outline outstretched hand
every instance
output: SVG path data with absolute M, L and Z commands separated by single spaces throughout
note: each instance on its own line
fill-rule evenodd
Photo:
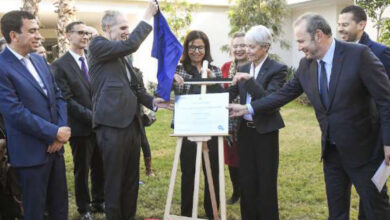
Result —
M 250 74 L 242 72 L 237 72 L 234 77 L 232 83 L 232 85 L 236 85 L 238 82 L 243 81 L 249 80 L 252 76 Z
M 158 107 L 159 108 L 163 108 L 171 110 L 173 110 L 173 106 L 170 103 L 170 101 L 165 101 L 164 99 L 157 97 L 155 99 L 154 97 L 153 104 L 153 105 Z
M 241 116 L 246 114 L 250 114 L 249 113 L 248 109 L 246 105 L 236 104 L 229 104 L 227 108 L 229 111 L 229 116 L 232 117 L 236 117 Z
M 144 14 L 143 19 L 147 21 L 151 19 L 157 12 L 158 10 L 158 6 L 155 0 L 149 0 L 149 3 L 147 8 Z

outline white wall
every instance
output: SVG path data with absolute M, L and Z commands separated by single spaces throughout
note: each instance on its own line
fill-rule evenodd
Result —
M 193 21 L 190 26 L 190 30 L 200 30 L 204 32 L 208 35 L 210 41 L 211 53 L 214 61 L 213 64 L 219 67 L 230 59 L 228 53 L 222 53 L 220 49 L 222 45 L 229 44 L 230 40 L 229 41 L 228 35 L 230 28 L 229 21 L 227 15 L 228 7 L 204 6 L 193 13 Z M 135 62 L 134 61 L 135 66 L 140 67 L 144 74 L 145 81 L 151 81 L 156 82 L 157 65 L 157 61 L 153 58 L 150 57 L 153 39 L 153 35 L 151 33 L 136 53 L 134 54 Z
M 320 0 L 315 3 L 312 1 L 298 1 L 301 2 L 305 2 L 298 5 L 290 5 L 290 12 L 286 17 L 283 26 L 284 33 L 283 38 L 290 42 L 290 46 L 291 46 L 289 50 L 282 50 L 278 45 L 274 45 L 272 52 L 277 54 L 281 57 L 281 61 L 290 66 L 297 67 L 301 58 L 304 56 L 303 52 L 299 52 L 298 49 L 297 43 L 295 42 L 293 30 L 293 22 L 300 16 L 305 13 L 311 12 L 320 14 L 327 20 L 331 27 L 333 35 L 338 39 L 337 26 L 338 16 L 341 9 L 350 4 L 353 1 L 337 1 L 339 3 L 322 1 Z M 292 2 L 294 0 L 289 0 Z M 294 2 L 298 2 L 297 0 Z M 310 4 L 306 2 L 310 2 Z

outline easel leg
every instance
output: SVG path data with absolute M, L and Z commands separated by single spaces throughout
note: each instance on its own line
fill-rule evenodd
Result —
M 200 175 L 201 163 L 202 159 L 201 155 L 202 145 L 202 141 L 198 141 L 197 143 L 196 162 L 195 178 L 194 185 L 193 205 L 192 214 L 192 218 L 197 218 L 198 210 L 199 191 Z
M 182 146 L 183 137 L 178 137 L 177 142 L 174 159 L 174 161 L 171 174 L 170 183 L 168 193 L 168 195 L 165 208 L 164 216 L 164 220 L 168 220 L 169 212 L 170 214 L 170 209 L 172 201 L 173 196 L 174 188 L 177 172 L 178 164 Z
M 218 210 L 215 192 L 214 185 L 211 168 L 209 155 L 209 151 L 207 146 L 207 142 L 203 142 L 203 153 L 206 171 L 206 174 L 209 188 L 209 192 L 211 200 L 213 213 L 214 219 L 217 220 L 218 218 Z
M 218 138 L 218 151 L 219 157 L 218 155 L 219 163 L 219 184 L 220 198 L 221 216 L 221 220 L 226 220 L 226 204 L 225 185 L 224 165 L 224 155 L 223 142 L 223 138 L 224 137 L 220 136 Z

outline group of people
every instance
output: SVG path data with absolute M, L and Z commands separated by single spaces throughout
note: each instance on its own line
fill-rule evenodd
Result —
M 1 19 L 1 30 L 6 43 L 0 57 L 2 67 L 0 71 L 1 114 L 4 120 L 1 131 L 5 131 L 7 140 L 8 160 L 17 175 L 22 195 L 23 219 L 63 219 L 68 219 L 68 196 L 63 149 L 64 144 L 69 141 L 73 155 L 76 206 L 82 220 L 93 220 L 91 212 L 105 212 L 108 219 L 135 219 L 139 179 L 140 150 L 142 145 L 148 175 L 154 175 L 150 167 L 151 163 L 150 148 L 145 132 L 142 105 L 154 110 L 168 107 L 168 103 L 160 98 L 148 95 L 143 84 L 142 72 L 133 66 L 130 55 L 136 50 L 152 29 L 149 21 L 157 11 L 157 4 L 151 0 L 139 25 L 129 38 L 129 26 L 126 16 L 116 11 L 106 11 L 102 21 L 103 36 L 94 35 L 93 31 L 81 21 L 72 22 L 66 26 L 66 37 L 70 44 L 69 50 L 51 64 L 47 62 L 46 57 L 40 53 L 43 38 L 39 32 L 39 24 L 33 15 L 25 11 L 13 11 L 5 13 Z M 14 215 L 2 205 L 0 215 L 0 219 L 15 219 Z M 2 193 L 0 193 L 0 202 L 4 202 Z M 91 191 L 89 187 L 89 175 L 91 179 Z
M 210 42 L 205 32 L 194 30 L 188 33 L 183 44 L 184 52 L 175 72 L 172 89 L 175 95 L 200 94 L 200 86 L 185 84 L 185 80 L 201 78 L 203 60 L 208 61 L 207 78 L 233 78 L 232 84 L 207 86 L 207 93 L 228 92 L 231 103 L 228 107 L 230 112 L 229 131 L 231 135 L 224 140 L 225 162 L 228 166 L 234 193 L 227 203 L 233 204 L 240 200 L 241 214 L 243 220 L 279 219 L 277 188 L 279 153 L 279 130 L 285 126 L 279 108 L 305 92 L 313 105 L 322 133 L 322 155 L 330 220 L 349 220 L 350 195 L 351 185 L 355 186 L 360 197 L 359 219 L 390 219 L 390 208 L 386 185 L 379 193 L 371 181 L 373 174 L 383 160 L 390 164 L 390 48 L 370 40 L 364 30 L 367 19 L 364 10 L 357 6 L 347 6 L 339 15 L 338 30 L 342 40 L 336 40 L 327 21 L 319 14 L 304 14 L 294 22 L 294 32 L 299 50 L 305 53 L 293 78 L 286 84 L 287 66 L 268 55 L 273 41 L 271 31 L 263 25 L 254 26 L 247 33 L 239 32 L 232 35 L 231 48 L 232 61 L 226 63 L 220 68 L 212 64 Z M 136 219 L 138 193 L 140 152 L 141 146 L 148 146 L 141 114 L 141 104 L 155 112 L 159 108 L 169 108 L 169 102 L 148 94 L 143 84 L 142 73 L 133 66 L 131 57 L 152 30 L 149 20 L 158 12 L 156 1 L 150 0 L 142 19 L 130 34 L 127 17 L 118 11 L 106 11 L 101 21 L 102 35 L 95 34 L 81 21 L 72 22 L 66 28 L 66 35 L 70 45 L 69 51 L 49 65 L 44 57 L 32 52 L 41 45 L 42 38 L 37 21 L 28 11 L 13 11 L 6 13 L 1 20 L 1 30 L 6 42 L 4 50 L 0 55 L 0 112 L 4 117 L 9 161 L 16 171 L 23 196 L 24 219 L 43 219 L 46 212 L 47 219 L 68 219 L 68 193 L 66 181 L 63 145 L 69 141 L 72 151 L 74 166 L 76 205 L 82 220 L 92 220 L 91 212 L 104 212 L 108 220 Z M 181 181 L 181 216 L 192 216 L 196 149 L 196 144 L 184 138 L 180 160 L 182 174 Z M 217 138 L 213 137 L 208 143 L 214 187 L 219 185 Z M 208 219 L 214 219 L 208 183 L 205 179 L 204 196 L 204 209 Z M 143 156 L 150 159 L 150 148 L 146 147 Z M 215 187 L 216 198 L 219 205 L 219 188 Z M 91 177 L 91 194 L 88 186 L 89 172 Z

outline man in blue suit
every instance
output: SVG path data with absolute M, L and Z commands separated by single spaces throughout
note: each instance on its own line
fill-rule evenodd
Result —
M 39 32 L 39 26 L 34 16 L 24 11 L 12 11 L 5 14 L 1 20 L 1 31 L 7 42 L 7 47 L 0 55 L 0 113 L 3 115 L 8 136 L 7 144 L 10 164 L 16 168 L 22 190 L 25 220 L 42 220 L 46 206 L 49 214 L 49 219 L 62 220 L 68 220 L 68 203 L 64 160 L 63 153 L 63 145 L 70 137 L 70 128 L 66 126 L 66 105 L 44 59 L 40 56 L 29 51 L 40 42 L 42 37 Z
M 384 159 L 389 166 L 390 162 L 390 84 L 383 65 L 367 46 L 363 45 L 341 42 L 334 39 L 329 25 L 322 16 L 315 14 L 306 14 L 295 20 L 294 31 L 299 50 L 305 53 L 293 78 L 278 91 L 260 99 L 254 100 L 248 105 L 230 104 L 231 116 L 240 116 L 249 113 L 255 115 L 271 112 L 296 98 L 305 92 L 312 104 L 322 133 L 322 158 L 329 212 L 329 220 L 349 220 L 351 186 L 354 185 L 361 199 L 364 215 L 359 219 L 378 220 L 390 219 L 390 206 L 386 186 L 379 192 L 371 180 L 376 170 Z M 236 75 L 233 82 L 243 81 L 241 74 Z
M 368 46 L 371 50 L 379 59 L 383 64 L 386 70 L 387 75 L 388 75 L 390 79 L 390 48 L 384 45 L 371 40 L 368 34 L 364 31 L 367 21 L 367 16 L 364 10 L 358 6 L 352 5 L 348 6 L 341 10 L 338 21 L 338 31 L 340 35 L 341 40 L 349 42 L 354 42 L 362 44 Z

